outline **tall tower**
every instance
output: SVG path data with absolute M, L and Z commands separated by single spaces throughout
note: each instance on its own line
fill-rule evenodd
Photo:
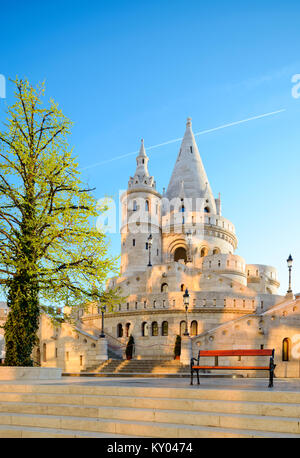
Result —
M 215 199 L 193 134 L 191 118 L 188 117 L 185 132 L 177 158 L 166 193 L 166 203 L 163 199 L 163 211 L 162 224 L 164 261 L 177 261 L 182 259 L 187 262 L 193 262 L 194 266 L 202 267 L 203 258 L 209 255 L 225 254 L 223 255 L 233 254 L 237 244 L 234 226 L 231 222 L 223 217 L 221 213 L 221 200 L 220 195 Z
M 129 179 L 127 191 L 121 197 L 122 214 L 121 235 L 121 273 L 137 272 L 146 270 L 149 264 L 154 265 L 160 263 L 162 258 L 161 237 L 161 196 L 156 190 L 156 184 L 153 176 L 150 176 L 148 169 L 148 163 L 149 159 L 146 153 L 143 140 L 142 139 L 140 150 L 136 160 L 137 164 L 134 176 Z M 152 239 L 150 244 L 148 239 L 151 233 Z

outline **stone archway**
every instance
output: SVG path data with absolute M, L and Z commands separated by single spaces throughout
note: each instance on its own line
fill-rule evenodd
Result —
M 184 260 L 182 261 L 187 262 L 187 253 L 185 248 L 183 247 L 177 247 L 174 253 L 174 261 L 177 262 L 181 260 Z

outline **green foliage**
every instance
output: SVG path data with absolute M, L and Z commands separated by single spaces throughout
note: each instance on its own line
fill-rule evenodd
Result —
M 178 335 L 176 337 L 174 349 L 174 357 L 179 356 L 180 356 L 181 352 L 181 337 L 182 336 Z
M 30 350 L 34 344 L 40 311 L 43 310 L 39 303 L 51 303 L 47 310 L 54 318 L 63 319 L 56 309 L 67 303 L 70 308 L 76 308 L 92 300 L 101 300 L 104 294 L 109 305 L 118 297 L 118 290 L 104 292 L 104 283 L 109 272 L 117 272 L 117 259 L 108 256 L 108 245 L 104 234 L 96 229 L 95 218 L 107 209 L 106 203 L 98 207 L 92 190 L 81 181 L 78 166 L 67 141 L 70 131 L 71 123 L 51 99 L 49 107 L 43 107 L 44 85 L 35 89 L 28 82 L 17 79 L 14 83 L 16 87 L 15 103 L 7 109 L 7 119 L 5 131 L 0 132 L 0 281 L 7 294 L 10 311 L 5 328 L 6 350 L 6 364 L 23 365 L 30 365 Z
M 131 334 L 128 341 L 125 352 L 126 353 L 126 357 L 131 359 L 133 354 L 134 344 L 135 343 L 134 338 Z

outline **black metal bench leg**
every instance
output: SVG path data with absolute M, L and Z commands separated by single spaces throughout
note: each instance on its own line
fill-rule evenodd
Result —
M 268 387 L 271 388 L 273 387 L 273 370 L 270 370 L 269 379 L 269 383 Z
M 268 387 L 271 388 L 273 387 L 274 371 L 274 370 L 276 366 L 274 363 L 274 357 L 272 357 L 270 358 L 269 375 L 269 383 Z
M 191 360 L 191 378 L 190 385 L 193 385 L 193 360 Z
M 200 385 L 199 371 L 198 369 L 197 372 L 197 384 Z

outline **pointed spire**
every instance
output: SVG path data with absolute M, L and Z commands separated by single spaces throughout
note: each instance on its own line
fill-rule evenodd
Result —
M 198 149 L 192 129 L 192 119 L 187 117 L 186 130 L 181 145 L 179 153 L 172 174 L 166 194 L 168 199 L 179 198 L 182 190 L 182 181 L 184 181 L 184 196 L 187 198 L 205 198 L 205 206 L 209 208 L 211 213 L 216 213 L 216 207 L 215 202 L 201 158 Z
M 149 159 L 146 153 L 144 145 L 144 141 L 145 140 L 141 139 L 141 144 L 140 148 L 139 153 L 136 159 L 137 165 L 135 176 L 137 176 L 141 178 L 145 177 L 149 177 L 148 166 L 147 166 Z
M 144 145 L 144 139 L 141 139 L 141 144 L 139 153 L 138 157 L 143 157 L 147 158 L 147 157 Z

